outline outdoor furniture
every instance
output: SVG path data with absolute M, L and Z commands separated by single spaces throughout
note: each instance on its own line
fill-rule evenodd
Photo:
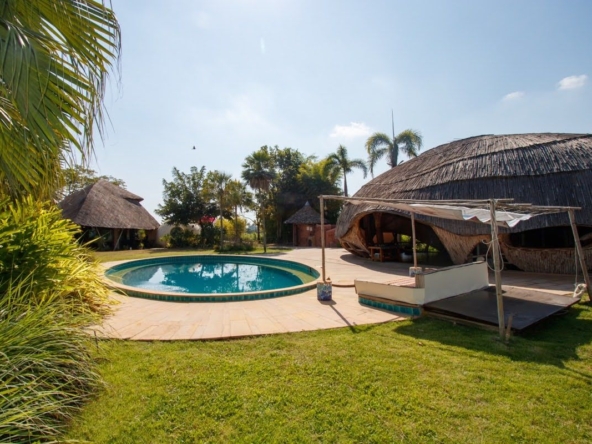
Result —
M 370 257 L 372 261 L 378 261 L 382 262 L 386 260 L 395 260 L 400 256 L 401 248 L 397 245 L 380 245 L 378 246 L 369 246 Z

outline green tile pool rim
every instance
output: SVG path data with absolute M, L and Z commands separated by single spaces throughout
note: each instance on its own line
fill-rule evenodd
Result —
M 312 267 L 297 262 L 280 259 L 253 256 L 215 255 L 183 255 L 126 261 L 108 268 L 104 274 L 108 284 L 111 288 L 132 297 L 173 302 L 224 302 L 258 300 L 274 298 L 298 294 L 316 288 L 317 283 L 320 273 Z M 236 293 L 181 293 L 149 290 L 122 284 L 120 280 L 125 273 L 137 268 L 151 265 L 179 263 L 198 259 L 203 263 L 218 263 L 226 260 L 231 263 L 270 266 L 288 270 L 306 282 L 300 285 L 278 289 Z

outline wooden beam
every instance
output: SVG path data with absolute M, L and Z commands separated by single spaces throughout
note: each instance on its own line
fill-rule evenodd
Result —
M 496 199 L 490 199 L 491 229 L 491 238 L 493 250 L 494 267 L 494 271 L 496 290 L 496 294 L 498 318 L 498 323 L 500 338 L 504 341 L 505 335 L 505 317 L 504 312 L 501 278 L 500 250 L 496 217 Z
M 326 262 L 325 255 L 325 229 L 324 206 L 324 197 L 320 195 L 320 206 L 321 228 L 321 236 L 322 258 L 322 280 L 324 284 L 326 281 L 326 273 L 325 266 Z
M 579 259 L 580 268 L 581 268 L 587 288 L 588 296 L 590 301 L 592 301 L 592 297 L 590 293 L 592 289 L 590 285 L 590 281 L 589 276 L 581 243 L 575 222 L 575 217 L 574 210 L 570 209 L 568 212 L 570 223 L 574 237 L 574 241 Z

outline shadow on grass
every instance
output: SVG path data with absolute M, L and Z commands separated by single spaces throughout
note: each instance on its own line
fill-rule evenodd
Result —
M 335 307 L 337 304 L 333 299 L 328 301 L 317 301 L 322 305 L 329 306 L 343 321 L 348 327 L 351 332 L 355 334 L 368 332 L 369 331 L 379 324 L 369 324 L 361 325 L 353 324 Z
M 582 347 L 592 348 L 592 307 L 580 304 L 572 307 L 565 314 L 553 316 L 542 321 L 528 329 L 520 335 L 512 336 L 508 344 L 502 342 L 496 332 L 431 318 L 420 318 L 408 323 L 396 326 L 392 332 L 409 336 L 421 340 L 437 342 L 444 345 L 462 348 L 494 355 L 504 356 L 516 361 L 532 362 L 565 368 L 568 361 L 581 361 L 579 350 Z M 592 372 L 583 373 L 575 371 L 586 380 L 592 381 Z

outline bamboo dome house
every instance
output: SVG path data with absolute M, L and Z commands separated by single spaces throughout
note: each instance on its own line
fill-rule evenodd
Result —
M 592 265 L 592 134 L 571 134 L 537 133 L 509 135 L 484 135 L 451 142 L 432 149 L 378 176 L 362 187 L 354 197 L 363 198 L 431 200 L 512 198 L 515 202 L 549 206 L 565 206 L 582 207 L 575 214 L 575 222 L 582 242 L 587 263 Z M 505 261 L 521 270 L 554 273 L 573 273 L 576 269 L 576 255 L 568 215 L 563 213 L 535 217 L 508 229 L 500 229 L 500 242 Z M 336 235 L 344 248 L 359 256 L 369 256 L 370 247 L 396 241 L 399 235 L 411 235 L 410 214 L 373 203 L 355 204 L 348 203 L 344 207 L 337 223 Z M 416 234 L 418 241 L 446 251 L 455 265 L 470 262 L 476 254 L 483 254 L 487 248 L 481 243 L 491 241 L 491 233 L 486 225 L 417 215 L 416 220 Z

